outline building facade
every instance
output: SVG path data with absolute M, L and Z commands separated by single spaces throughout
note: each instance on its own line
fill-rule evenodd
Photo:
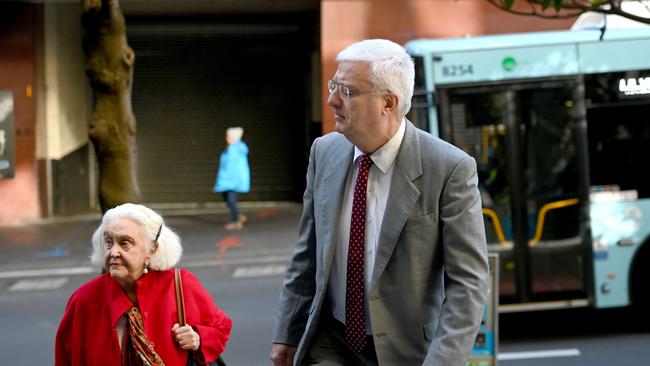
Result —
M 246 201 L 297 201 L 301 198 L 310 144 L 315 137 L 334 130 L 334 118 L 326 104 L 327 94 L 322 90 L 336 70 L 335 54 L 348 44 L 366 38 L 386 38 L 402 44 L 415 38 L 440 38 L 569 28 L 573 20 L 548 20 L 510 15 L 481 0 L 414 0 L 404 1 L 374 0 L 182 1 L 156 1 L 122 0 L 121 5 L 126 17 L 128 42 L 136 54 L 132 100 L 137 124 L 137 174 L 144 202 L 158 208 L 208 208 L 222 205 L 220 196 L 212 192 L 220 152 L 225 148 L 224 131 L 229 126 L 242 126 L 245 130 L 244 140 L 249 144 L 252 179 L 251 192 L 241 197 Z M 93 148 L 88 139 L 88 124 L 92 111 L 92 91 L 86 79 L 82 46 L 81 3 L 53 2 L 1 2 L 0 15 L 0 91 L 12 92 L 16 172 L 12 178 L 0 179 L 0 226 L 44 218 L 97 212 L 97 171 Z

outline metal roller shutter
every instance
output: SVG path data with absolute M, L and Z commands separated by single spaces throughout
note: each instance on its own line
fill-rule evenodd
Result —
M 138 176 L 145 203 L 192 204 L 221 201 L 221 196 L 211 192 L 214 182 L 220 154 L 226 145 L 224 137 L 226 127 L 241 126 L 245 129 L 244 140 L 250 148 L 249 160 L 251 167 L 251 192 L 241 196 L 240 200 L 263 201 L 297 200 L 302 194 L 308 149 L 309 59 L 313 47 L 310 36 L 297 24 L 217 24 L 213 22 L 157 22 L 129 19 L 127 28 L 129 43 L 136 53 L 133 93 L 133 109 L 137 120 Z

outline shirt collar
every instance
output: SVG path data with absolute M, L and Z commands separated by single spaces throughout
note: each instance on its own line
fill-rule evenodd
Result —
M 402 142 L 405 132 L 405 119 L 403 118 L 397 131 L 388 141 L 370 156 L 373 162 L 373 164 L 377 166 L 381 172 L 385 174 L 391 166 L 396 157 Z M 353 161 L 356 162 L 359 156 L 364 155 L 362 151 L 355 146 L 354 151 L 354 156 Z

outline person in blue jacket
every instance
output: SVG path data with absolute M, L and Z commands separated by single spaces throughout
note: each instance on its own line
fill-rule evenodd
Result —
M 227 230 L 241 230 L 247 221 L 247 217 L 240 214 L 237 205 L 237 197 L 238 193 L 245 193 L 250 191 L 250 171 L 248 159 L 249 148 L 241 139 L 243 135 L 244 131 L 242 127 L 231 127 L 226 130 L 226 140 L 228 144 L 227 148 L 221 153 L 219 167 L 216 180 L 213 191 L 222 193 L 224 199 L 230 210 L 231 221 L 223 227 Z

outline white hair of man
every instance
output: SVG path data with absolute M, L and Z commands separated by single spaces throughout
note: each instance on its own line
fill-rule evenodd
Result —
M 164 224 L 163 218 L 157 213 L 146 206 L 130 203 L 126 203 L 118 206 L 107 211 L 103 217 L 101 223 L 92 236 L 92 240 L 93 251 L 91 255 L 91 262 L 101 268 L 104 264 L 104 259 L 106 251 L 104 243 L 103 237 L 107 224 L 112 220 L 120 218 L 131 220 L 141 228 L 144 237 L 146 241 L 147 249 L 151 249 L 155 241 L 159 245 L 151 259 L 148 268 L 155 270 L 166 270 L 174 267 L 180 260 L 182 253 L 182 245 L 179 237 L 174 231 Z
M 343 50 L 338 54 L 336 59 L 339 63 L 343 61 L 356 61 L 365 62 L 370 64 L 370 80 L 374 87 L 374 91 L 378 93 L 386 91 L 389 91 L 399 97 L 398 111 L 403 117 L 407 114 L 411 106 L 411 101 L 413 94 L 415 73 L 413 60 L 403 47 L 398 44 L 388 40 L 382 39 L 369 39 L 352 44 Z
M 233 140 L 233 142 L 239 141 L 242 137 L 245 130 L 241 127 L 229 127 L 231 128 L 227 128 L 226 133 L 227 136 Z

